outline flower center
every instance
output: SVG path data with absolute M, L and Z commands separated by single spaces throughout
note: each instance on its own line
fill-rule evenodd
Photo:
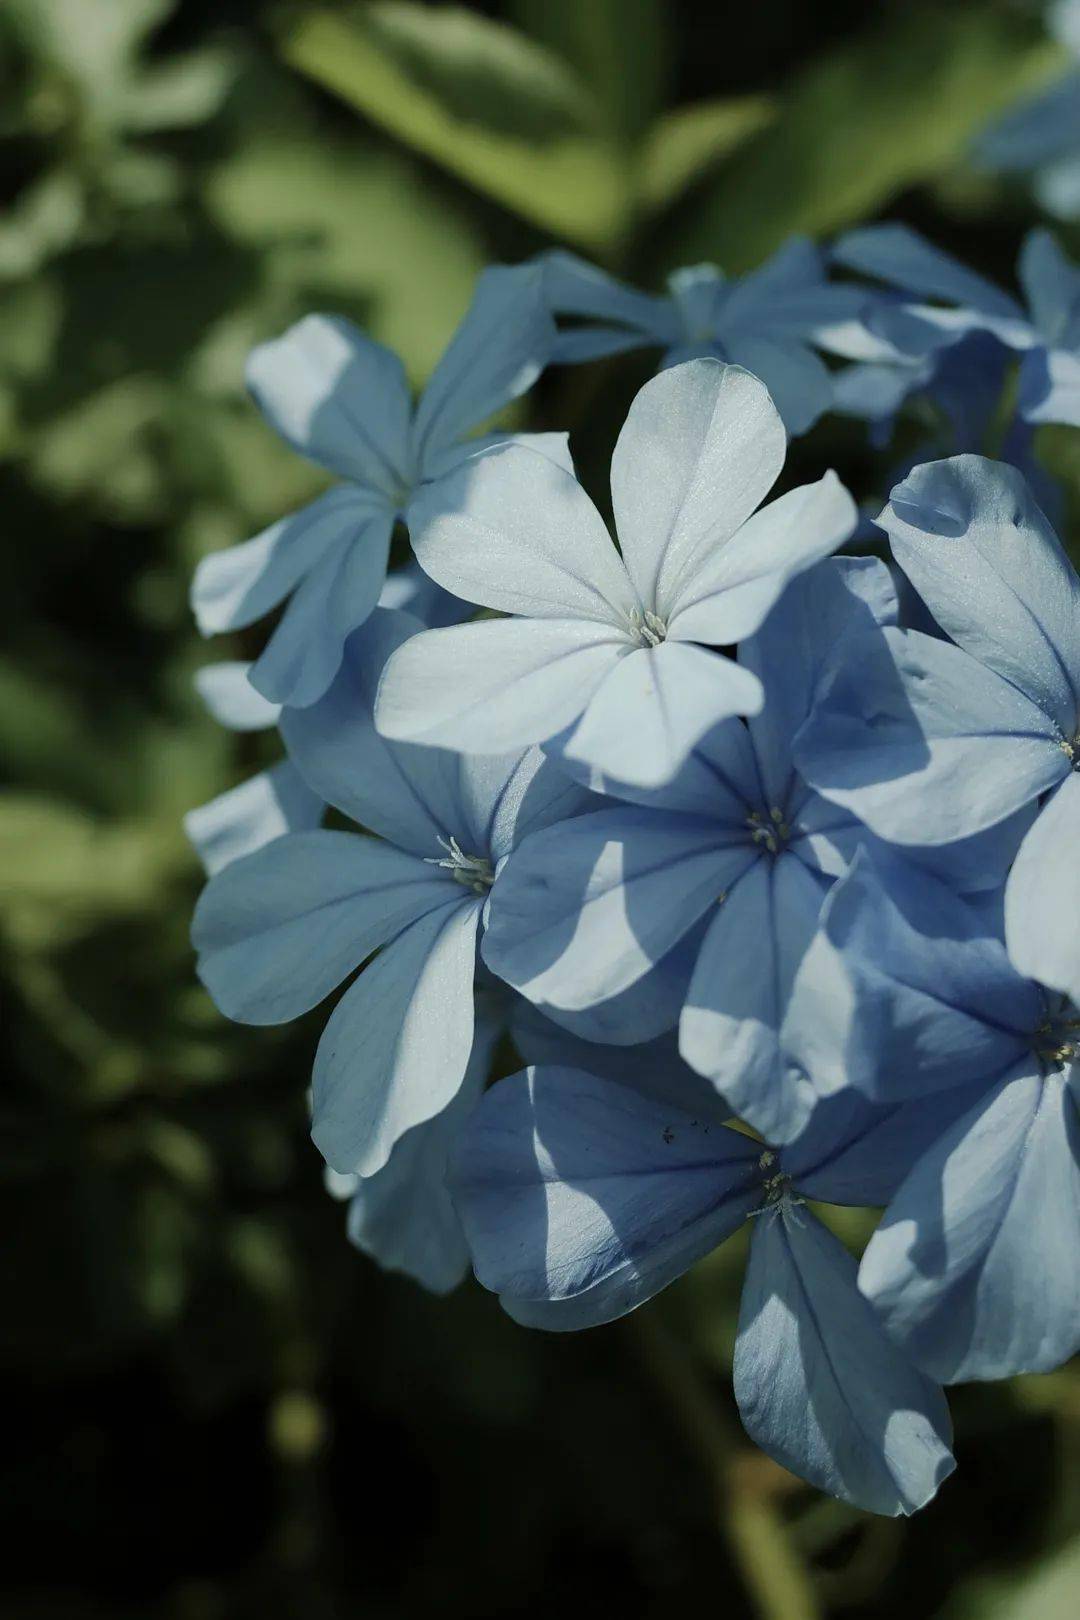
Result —
M 1070 763 L 1072 770 L 1080 772 L 1080 732 L 1070 740 L 1062 740 L 1059 746 L 1066 755 Z
M 447 853 L 444 857 L 424 857 L 425 864 L 432 864 L 449 872 L 454 879 L 475 894 L 484 897 L 494 881 L 494 874 L 490 860 L 486 857 L 466 854 L 460 847 L 456 839 L 452 835 L 447 839 L 438 837 L 438 843 Z
M 629 621 L 631 632 L 642 646 L 655 647 L 659 645 L 665 640 L 667 633 L 667 626 L 664 620 L 650 610 L 640 611 L 634 608 L 629 615 Z
M 751 841 L 770 854 L 777 855 L 790 837 L 790 827 L 785 818 L 785 811 L 775 806 L 766 811 L 751 811 L 745 820 L 751 834 Z
M 1061 996 L 1054 1006 L 1048 1007 L 1046 1017 L 1033 1033 L 1032 1046 L 1041 1063 L 1047 1068 L 1060 1070 L 1080 1058 L 1080 1013 L 1067 997 Z
M 781 1208 L 804 1204 L 804 1200 L 796 1195 L 791 1177 L 779 1167 L 777 1154 L 774 1149 L 764 1148 L 758 1160 L 758 1168 L 762 1177 L 763 1200 L 760 1206 L 751 1215 L 776 1214 Z

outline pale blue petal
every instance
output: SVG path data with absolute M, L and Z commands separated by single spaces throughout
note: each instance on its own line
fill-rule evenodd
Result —
M 793 579 L 756 635 L 739 647 L 739 663 L 760 678 L 765 691 L 765 708 L 748 722 L 767 805 L 786 806 L 793 784 L 792 746 L 796 734 L 812 710 L 818 694 L 843 654 L 846 637 L 877 626 L 897 623 L 897 595 L 888 567 L 877 558 L 827 558 Z
M 661 373 L 639 390 L 620 432 L 611 464 L 611 489 L 617 531 L 625 562 L 644 605 L 667 619 L 680 599 L 680 590 L 739 528 L 764 499 L 784 464 L 786 441 L 783 425 L 764 385 L 746 371 L 709 359 L 692 361 Z
M 552 825 L 562 824 L 587 809 L 598 807 L 602 801 L 575 782 L 537 747 L 531 747 L 519 753 L 504 756 L 458 755 L 458 802 L 462 805 L 464 823 L 475 836 L 477 851 L 485 854 L 496 865 L 530 834 Z
M 460 836 L 466 829 L 452 825 L 460 757 L 445 750 L 387 741 L 375 730 L 372 713 L 381 672 L 392 653 L 421 629 L 412 615 L 377 608 L 361 631 L 348 638 L 339 670 L 326 694 L 312 706 L 284 710 L 280 728 L 290 755 L 308 782 L 323 798 L 359 824 L 420 857 L 442 858 L 446 853 L 438 841 L 452 832 Z
M 981 136 L 976 151 L 977 158 L 987 169 L 1005 172 L 1026 172 L 1063 155 L 1071 155 L 1080 149 L 1080 73 L 1070 72 L 1037 97 L 1027 101 L 993 125 Z
M 1040 812 L 1022 844 L 1005 891 L 1005 927 L 1009 955 L 1020 972 L 1071 997 L 1080 1007 L 1080 775 L 1075 770 Z
M 640 331 L 647 341 L 665 341 L 671 320 L 667 300 L 643 293 L 629 287 L 575 255 L 559 250 L 543 254 L 538 262 L 544 267 L 545 292 L 550 308 L 556 313 L 615 321 Z
M 605 1043 L 608 1050 L 628 1056 L 642 1049 L 643 1043 L 655 1043 L 660 1036 L 672 1037 L 681 1013 L 699 945 L 702 928 L 700 922 L 686 934 L 677 945 L 623 992 L 586 1008 L 570 1010 L 545 1003 L 542 1009 L 547 1021 L 558 1024 L 569 1036 L 594 1045 Z M 574 1065 L 589 1068 L 589 1064 L 581 1063 Z
M 758 712 L 762 696 L 759 679 L 725 656 L 697 646 L 668 641 L 654 648 L 639 648 L 622 659 L 606 675 L 562 749 L 567 760 L 582 762 L 603 774 L 648 789 L 670 782 L 693 748 L 718 723 L 733 716 Z
M 334 472 L 396 500 L 408 466 L 411 402 L 403 368 L 398 357 L 341 317 L 310 314 L 279 338 L 254 348 L 247 363 L 247 386 L 274 430 L 303 455 Z
M 643 331 L 618 327 L 582 326 L 560 331 L 552 351 L 551 364 L 577 364 L 625 353 L 663 341 L 658 337 Z
M 379 596 L 378 607 L 410 612 L 427 628 L 437 628 L 463 622 L 474 616 L 475 606 L 445 591 L 426 575 L 414 558 L 388 575 Z
M 416 410 L 413 440 L 414 449 L 425 461 L 428 454 L 479 425 L 530 388 L 547 362 L 557 334 L 546 305 L 543 272 L 537 265 L 493 266 L 482 272 L 469 308 L 427 384 Z
M 184 831 L 209 876 L 286 833 L 313 830 L 319 826 L 326 806 L 320 796 L 313 792 L 292 764 L 283 761 L 186 814 L 183 819 Z
M 670 780 L 658 787 L 646 787 L 609 774 L 566 754 L 566 745 L 572 735 L 572 728 L 545 744 L 545 751 L 557 757 L 561 768 L 590 790 L 649 808 L 668 809 L 704 816 L 745 830 L 748 811 L 759 807 L 761 785 L 748 730 L 739 718 L 732 718 L 721 722 L 702 737 Z
M 706 820 L 629 807 L 594 812 L 532 836 L 506 861 L 492 891 L 482 952 L 490 969 L 535 1001 L 576 1011 L 607 1000 L 632 986 L 680 940 L 755 858 L 754 846 Z
M 332 489 L 298 512 L 275 523 L 253 539 L 202 558 L 195 571 L 190 602 L 200 631 L 204 636 L 251 625 L 278 605 L 332 552 L 359 537 L 376 514 L 385 510 L 385 504 L 350 486 Z
M 760 1199 L 759 1144 L 713 1120 L 698 1120 L 670 1104 L 648 1099 L 614 1083 L 569 1068 L 532 1069 L 495 1085 L 481 1101 L 459 1143 L 449 1178 L 480 1281 L 485 1287 L 518 1300 L 567 1299 L 617 1278 L 623 1300 L 603 1318 L 633 1308 L 730 1235 Z
M 680 1023 L 680 1050 L 686 1062 L 713 1082 L 734 1110 L 767 1140 L 784 1139 L 795 1132 L 813 1101 L 812 1087 L 784 1058 L 778 1035 L 798 968 L 815 933 L 826 886 L 796 858 L 787 854 L 774 857 L 763 854 L 729 890 L 705 937 Z
M 747 1434 L 773 1459 L 820 1489 L 869 1511 L 885 1515 L 910 1514 L 926 1504 L 955 1465 L 950 1450 L 951 1426 L 944 1396 L 889 1340 L 856 1287 L 856 1264 L 835 1238 L 808 1212 L 785 1203 L 779 1212 L 762 1215 L 755 1223 L 741 1305 L 733 1371 L 735 1396 Z
M 424 483 L 433 482 L 456 471 L 467 461 L 476 456 L 498 448 L 517 447 L 541 454 L 570 475 L 574 475 L 574 466 L 569 444 L 569 435 L 564 432 L 513 433 L 498 430 L 449 445 L 428 457 Z M 406 521 L 409 521 L 411 503 L 406 508 Z
M 1018 469 L 981 457 L 966 455 L 917 467 L 891 492 L 890 503 L 877 521 L 890 535 L 894 555 L 946 635 L 1041 706 L 1069 738 L 1080 719 L 1080 580 Z
M 600 514 L 572 474 L 536 451 L 509 444 L 466 459 L 452 474 L 420 489 L 410 505 L 410 530 L 414 550 L 422 568 L 446 590 L 492 609 L 542 618 L 596 620 L 629 636 L 629 615 L 638 603 L 634 589 Z
M 198 974 L 223 1013 L 239 1022 L 259 1024 L 284 1023 L 317 1004 L 379 945 L 462 891 L 447 875 L 380 841 L 343 832 L 318 830 L 281 837 L 216 873 L 204 890 L 195 909 L 191 938 L 199 955 Z
M 732 363 L 743 366 L 764 382 L 788 432 L 795 437 L 807 432 L 830 406 L 832 399 L 832 383 L 829 370 L 812 350 L 792 338 L 778 340 L 755 332 L 743 333 L 737 331 L 724 338 L 725 353 Z
M 858 1281 L 891 1335 L 927 1371 L 945 1383 L 1052 1370 L 1080 1349 L 1080 1128 L 1075 1099 L 1064 1076 L 1022 1072 L 996 1088 L 947 1131 L 917 1165 L 898 1192 L 864 1255 Z
M 351 1199 L 346 1228 L 351 1242 L 388 1270 L 402 1272 L 436 1295 L 450 1293 L 463 1279 L 471 1266 L 468 1249 L 446 1181 L 448 1157 L 486 1082 L 493 1047 L 501 1032 L 499 1025 L 482 1023 L 478 1015 L 472 1052 L 462 1085 L 448 1106 L 426 1123 L 410 1129 L 399 1139 L 383 1169 L 371 1177 L 350 1177 Z
M 1028 423 L 1061 423 L 1075 426 L 1080 424 L 1080 356 L 1063 350 L 1049 352 L 1038 348 L 1025 354 L 1021 367 L 1018 406 L 1020 416 Z
M 1069 346 L 1075 339 L 1074 326 L 1080 289 L 1080 271 L 1066 255 L 1055 237 L 1047 230 L 1039 228 L 1029 232 L 1024 239 L 1018 264 L 1018 276 L 1028 302 L 1033 322 L 1048 347 Z M 1076 131 L 1080 138 L 1080 119 Z
M 793 489 L 757 512 L 691 575 L 685 576 L 670 604 L 669 635 L 678 639 L 729 645 L 756 632 L 790 580 L 837 549 L 854 531 L 858 515 L 853 499 L 831 471 L 815 484 Z
M 418 919 L 381 951 L 339 1001 L 318 1045 L 313 1072 L 313 1139 L 333 1169 L 371 1177 L 384 1168 L 396 1143 L 410 1130 L 430 1120 L 448 1106 L 462 1085 L 473 1044 L 474 1028 L 473 986 L 480 904 L 454 885 L 461 897 Z
M 1017 304 L 997 287 L 930 243 L 908 226 L 896 222 L 862 227 L 844 234 L 835 243 L 832 252 L 835 262 L 873 276 L 903 291 L 968 306 L 974 311 L 995 316 L 1016 317 L 1022 315 Z
M 983 916 L 937 879 L 899 860 L 884 869 L 864 850 L 831 892 L 821 919 L 827 942 L 839 954 L 841 975 L 826 995 L 820 961 L 811 983 L 797 985 L 782 1032 L 783 1044 L 824 1092 L 850 1083 L 884 1103 L 901 1102 L 975 1079 L 991 1084 L 1030 1049 L 1031 1033 L 1041 1019 L 1041 1002 L 1037 990 L 1011 967 L 1000 939 L 987 934 Z
M 886 629 L 874 635 L 852 637 L 846 659 L 796 740 L 793 756 L 802 776 L 819 792 L 863 819 L 881 838 L 902 844 L 948 844 L 993 826 L 1059 782 L 1069 768 L 1054 724 L 1041 708 L 1010 683 L 958 648 L 921 632 Z
M 545 620 L 506 619 L 485 621 L 430 631 L 412 638 L 392 657 L 384 673 L 376 702 L 376 725 L 384 736 L 473 751 L 502 753 L 552 738 L 578 716 L 606 675 L 626 652 L 626 643 L 610 629 L 577 619 Z
M 264 730 L 277 724 L 280 714 L 280 706 L 270 703 L 252 686 L 249 678 L 250 664 L 244 661 L 228 661 L 206 666 L 196 671 L 194 682 L 197 692 L 213 718 L 228 729 L 240 732 Z
M 327 689 L 339 667 L 346 638 L 366 621 L 376 606 L 385 578 L 393 522 L 389 515 L 377 514 L 346 542 L 329 553 L 303 580 L 249 676 L 254 687 L 270 701 L 300 707 L 316 701 Z

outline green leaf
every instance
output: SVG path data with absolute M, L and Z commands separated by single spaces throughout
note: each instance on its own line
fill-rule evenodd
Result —
M 514 0 L 510 13 L 530 38 L 552 48 L 577 71 L 596 99 L 600 117 L 613 137 L 628 144 L 640 139 L 663 104 L 669 76 L 670 54 L 666 12 L 658 0 L 545 0 Z
M 674 200 L 681 192 L 772 121 L 775 109 L 765 96 L 746 96 L 688 105 L 668 112 L 650 129 L 641 154 L 640 194 L 644 208 L 656 212 Z
M 1060 59 L 1054 47 L 1032 39 L 1031 31 L 1013 16 L 977 9 L 918 6 L 901 12 L 807 69 L 796 82 L 776 120 L 725 167 L 681 229 L 668 233 L 663 244 L 663 267 L 710 257 L 732 272 L 754 267 L 793 233 L 827 234 L 878 211 L 903 188 L 930 180 L 956 162 L 984 123 L 1023 91 L 1040 85 Z
M 286 59 L 404 141 L 533 223 L 600 250 L 618 238 L 627 223 L 631 190 L 615 144 L 605 136 L 595 99 L 557 56 L 502 25 L 458 8 L 433 9 L 396 0 L 345 14 L 317 10 L 302 15 L 282 42 Z

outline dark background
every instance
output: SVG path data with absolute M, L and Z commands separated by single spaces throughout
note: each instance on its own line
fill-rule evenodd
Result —
M 1026 190 L 977 175 L 964 155 L 987 120 L 1062 67 L 1034 8 L 1013 4 L 527 0 L 466 8 L 273 5 L 257 0 L 5 0 L 0 9 L 0 457 L 5 637 L 0 662 L 0 956 L 5 1080 L 0 1115 L 3 1358 L 8 1394 L 0 1456 L 0 1614 L 11 1620 L 276 1620 L 577 1612 L 1021 1620 L 1074 1616 L 1080 1607 L 1080 1370 L 955 1391 L 958 1473 L 915 1522 L 878 1521 L 804 1489 L 751 1450 L 737 1426 L 728 1377 L 742 1256 L 737 1239 L 635 1319 L 566 1341 L 518 1330 L 474 1284 L 439 1302 L 351 1251 L 306 1132 L 305 1087 L 321 1013 L 279 1032 L 226 1025 L 194 980 L 186 927 L 200 879 L 178 818 L 273 756 L 269 740 L 226 736 L 201 713 L 190 679 L 201 661 L 257 651 L 260 632 L 206 649 L 189 623 L 186 583 L 199 554 L 252 533 L 317 490 L 319 478 L 263 428 L 241 390 L 246 349 L 312 308 L 347 312 L 399 349 L 418 383 L 441 351 L 483 265 L 563 242 L 646 284 L 703 257 L 745 270 L 799 229 L 820 236 L 882 214 L 908 219 L 1007 285 L 1022 234 L 1037 218 Z M 582 476 L 599 497 L 615 431 L 650 361 L 635 358 L 544 379 L 524 418 L 534 426 L 571 427 Z M 869 455 L 863 432 L 830 418 L 796 448 L 796 472 L 834 463 L 861 497 L 879 494 L 887 462 Z M 1073 430 L 1053 430 L 1043 452 L 1075 484 Z M 867 1227 L 857 1214 L 841 1231 L 856 1246 Z

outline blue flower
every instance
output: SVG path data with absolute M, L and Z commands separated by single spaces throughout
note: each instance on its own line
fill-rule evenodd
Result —
M 1053 422 L 1080 425 L 1080 271 L 1067 259 L 1052 234 L 1039 228 L 1025 237 L 1018 264 L 1018 276 L 1028 308 L 903 225 L 894 223 L 860 228 L 839 239 L 832 252 L 839 263 L 877 278 L 911 298 L 936 300 L 935 304 L 883 300 L 866 318 L 867 329 L 883 344 L 879 362 L 887 362 L 891 349 L 910 388 L 929 386 L 949 347 L 974 334 L 984 334 L 1022 355 L 1018 407 L 1019 418 L 1028 423 Z
M 765 707 L 747 723 L 728 719 L 701 739 L 669 785 L 649 791 L 587 771 L 580 779 L 624 803 L 589 812 L 566 826 L 539 831 L 523 841 L 507 864 L 482 950 L 489 967 L 549 1012 L 582 1007 L 624 993 L 677 948 L 684 958 L 687 988 L 679 1026 L 683 1058 L 712 1081 L 738 1113 L 771 1140 L 788 1140 L 802 1128 L 814 1094 L 804 1077 L 786 1060 L 778 1035 L 789 995 L 813 939 L 825 894 L 867 833 L 854 815 L 812 792 L 794 767 L 791 745 L 851 637 L 896 620 L 896 596 L 887 566 L 873 559 L 826 559 L 792 582 L 761 630 L 740 648 L 739 665 L 767 681 Z M 1000 884 L 1023 831 L 1009 823 L 987 838 L 933 854 L 954 880 L 969 888 Z
M 928 873 L 888 864 L 864 851 L 829 898 L 823 928 L 845 974 L 845 993 L 824 1004 L 793 1005 L 784 1036 L 820 1082 L 855 1085 L 879 1104 L 904 1104 L 936 1112 L 943 1104 L 955 1114 L 904 1177 L 863 1257 L 859 1283 L 893 1337 L 927 1373 L 944 1382 L 1050 1370 L 1080 1349 L 1080 1012 L 1068 998 L 1018 973 L 987 916 Z
M 928 1502 L 952 1468 L 949 1415 L 941 1391 L 892 1344 L 856 1286 L 856 1262 L 806 1207 L 803 1199 L 861 1203 L 887 1199 L 925 1139 L 930 1110 L 901 1117 L 848 1096 L 826 1106 L 794 1148 L 776 1151 L 726 1126 L 719 1102 L 705 1093 L 693 1107 L 566 1067 L 540 1067 L 498 1083 L 482 1099 L 455 1150 L 449 1179 L 480 1280 L 518 1321 L 557 1332 L 610 1322 L 653 1296 L 753 1217 L 750 1257 L 740 1313 L 734 1365 L 735 1393 L 747 1432 L 767 1453 L 820 1488 L 880 1514 L 908 1513 Z
M 201 977 L 222 1011 L 241 1022 L 267 1024 L 290 1021 L 322 1000 L 375 951 L 380 951 L 338 1002 L 317 1049 L 313 1078 L 313 1136 L 333 1169 L 373 1176 L 406 1132 L 436 1116 L 459 1093 L 474 1041 L 473 988 L 477 937 L 498 864 L 524 832 L 571 814 L 588 802 L 588 796 L 536 750 L 501 757 L 472 757 L 388 744 L 373 730 L 371 702 L 385 659 L 418 625 L 409 616 L 378 609 L 363 636 L 351 638 L 338 677 L 317 705 L 282 713 L 281 728 L 292 761 L 315 794 L 377 836 L 322 830 L 288 834 L 216 873 L 198 902 L 193 927 Z
M 715 266 L 706 264 L 682 269 L 669 277 L 666 297 L 640 293 L 571 254 L 559 250 L 543 256 L 546 292 L 553 314 L 579 318 L 583 323 L 561 328 L 552 361 L 573 363 L 644 347 L 661 347 L 664 367 L 706 356 L 742 365 L 765 382 L 790 434 L 804 434 L 832 402 L 831 376 L 811 345 L 828 346 L 832 329 L 856 317 L 866 297 L 859 289 L 828 284 L 822 252 L 806 239 L 793 238 L 758 270 L 730 281 Z
M 410 524 L 417 492 L 423 488 L 430 512 L 440 480 L 470 455 L 507 436 L 467 437 L 478 425 L 530 387 L 547 361 L 556 332 L 543 303 L 541 271 L 526 266 L 486 270 L 466 315 L 414 410 L 402 366 L 396 356 L 341 318 L 308 316 L 279 339 L 256 348 L 248 363 L 248 386 L 271 425 L 298 451 L 343 480 L 311 504 L 253 539 L 204 559 L 196 572 L 191 599 L 199 627 L 205 635 L 250 625 L 289 598 L 284 615 L 251 673 L 252 684 L 271 702 L 305 706 L 324 694 L 340 665 L 344 641 L 368 618 L 383 589 L 391 533 L 397 517 Z M 565 435 L 525 435 L 525 441 L 565 462 Z
M 847 658 L 796 741 L 796 758 L 804 775 L 819 791 L 866 822 L 882 839 L 913 848 L 946 844 L 1035 809 L 1043 795 L 1053 794 L 1026 834 L 1007 887 L 1006 906 L 1009 945 L 1020 968 L 1075 996 L 1080 995 L 1080 930 L 1075 929 L 1080 879 L 1069 851 L 1080 829 L 1080 580 L 1016 469 L 969 455 L 919 467 L 895 490 L 880 522 L 891 538 L 894 556 L 949 639 L 890 628 L 851 641 Z
M 540 455 L 515 446 L 474 457 L 430 497 L 421 492 L 413 522 L 413 544 L 422 567 L 446 590 L 514 617 L 426 632 L 403 647 L 388 666 L 378 694 L 377 725 L 388 736 L 462 748 L 500 750 L 546 741 L 576 722 L 563 748 L 566 756 L 645 787 L 668 781 L 699 738 L 724 716 L 758 712 L 764 693 L 758 674 L 697 644 L 733 644 L 758 629 L 789 579 L 835 549 L 855 527 L 855 503 L 831 473 L 756 510 L 782 468 L 786 447 L 783 426 L 763 384 L 742 369 L 700 359 L 662 373 L 639 391 L 622 430 L 612 460 L 611 484 L 621 557 L 591 501 L 571 475 Z

